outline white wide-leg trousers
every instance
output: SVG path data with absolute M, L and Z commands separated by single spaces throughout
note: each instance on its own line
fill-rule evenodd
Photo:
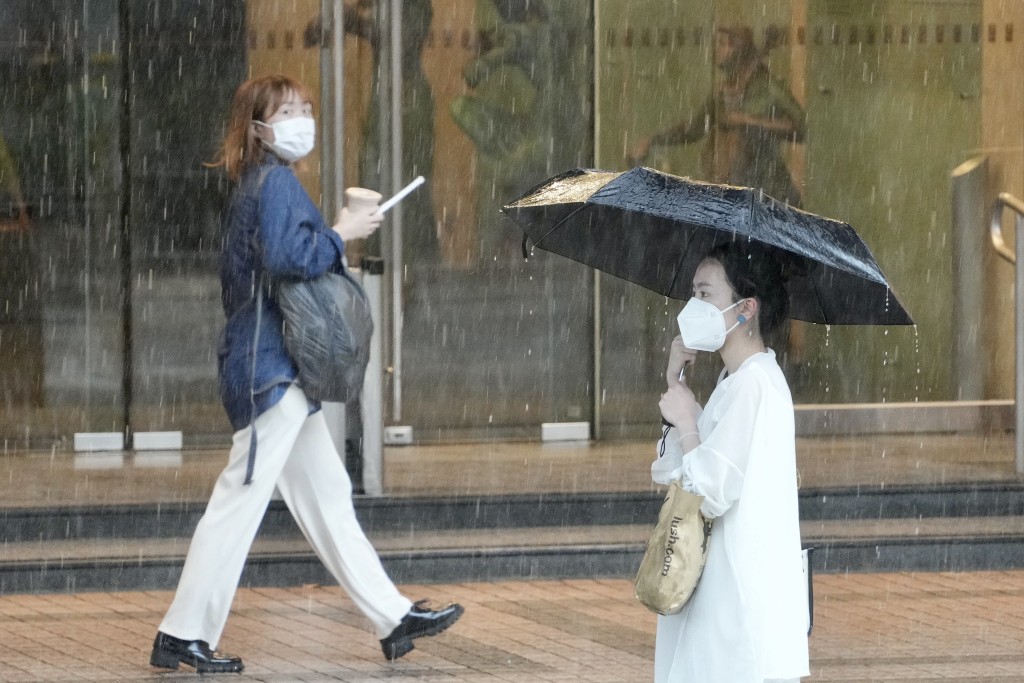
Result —
M 258 445 L 252 482 L 244 485 L 251 434 L 249 426 L 235 433 L 227 467 L 220 474 L 204 514 L 195 530 L 174 598 L 159 630 L 183 640 L 205 640 L 214 649 L 221 637 L 246 558 L 276 485 L 293 516 L 322 562 L 372 623 L 379 637 L 388 636 L 413 606 L 409 600 L 400 594 L 384 570 L 374 548 L 366 538 L 355 515 L 350 480 L 331 438 L 321 410 L 310 417 L 307 399 L 300 388 L 292 384 L 280 402 L 254 420 Z

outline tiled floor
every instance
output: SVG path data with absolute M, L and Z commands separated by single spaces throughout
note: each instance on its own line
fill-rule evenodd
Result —
M 401 587 L 408 596 L 460 601 L 468 610 L 462 620 L 444 635 L 417 641 L 416 651 L 395 663 L 384 662 L 376 639 L 351 602 L 334 587 L 240 590 L 222 647 L 245 658 L 246 673 L 217 677 L 228 681 L 367 681 L 398 680 L 487 682 L 578 681 L 630 682 L 651 680 L 655 618 L 633 599 L 628 580 L 571 580 Z M 943 681 L 947 683 L 1020 682 L 1024 677 L 1024 621 L 1020 617 L 1024 586 L 1024 571 L 1006 572 L 826 575 L 815 579 L 816 617 L 811 641 L 812 681 Z M 191 669 L 170 673 L 148 667 L 149 646 L 170 592 L 0 596 L 0 681 L 194 681 Z

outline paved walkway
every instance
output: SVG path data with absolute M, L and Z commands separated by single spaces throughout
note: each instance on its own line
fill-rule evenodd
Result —
M 627 682 L 651 680 L 655 618 L 633 599 L 628 580 L 571 580 L 401 587 L 408 596 L 460 601 L 468 612 L 450 631 L 438 637 L 418 641 L 417 650 L 398 662 L 386 663 L 367 623 L 337 588 L 312 586 L 283 589 L 240 590 L 224 639 L 224 649 L 245 657 L 246 673 L 215 677 L 230 681 L 367 681 L 396 680 L 489 682 L 496 681 Z M 812 681 L 874 681 L 987 683 L 1024 681 L 1024 571 L 1006 572 L 826 575 L 815 577 L 816 619 L 811 645 Z M 128 592 L 0 596 L 0 680 L 7 682 L 197 680 L 191 672 L 168 673 L 148 667 L 149 649 L 156 626 L 171 597 L 169 592 Z

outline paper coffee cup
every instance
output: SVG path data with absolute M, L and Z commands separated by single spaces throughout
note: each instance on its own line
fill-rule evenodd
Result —
M 379 204 L 382 198 L 381 194 L 375 191 L 365 188 L 357 187 L 350 187 L 345 190 L 345 204 L 349 211 L 355 213 L 360 213 L 364 212 L 371 213 L 377 210 Z

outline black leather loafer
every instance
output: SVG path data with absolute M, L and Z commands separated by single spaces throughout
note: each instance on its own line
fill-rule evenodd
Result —
M 241 673 L 244 667 L 241 658 L 223 654 L 212 650 L 206 641 L 199 640 L 189 641 L 176 638 L 159 631 L 154 642 L 150 663 L 155 667 L 170 669 L 177 669 L 181 662 L 196 668 L 197 673 Z
M 413 640 L 420 637 L 437 635 L 455 623 L 464 612 L 464 608 L 457 604 L 451 604 L 435 611 L 425 606 L 427 601 L 418 601 L 389 636 L 380 641 L 385 658 L 391 661 L 398 659 L 414 649 Z

